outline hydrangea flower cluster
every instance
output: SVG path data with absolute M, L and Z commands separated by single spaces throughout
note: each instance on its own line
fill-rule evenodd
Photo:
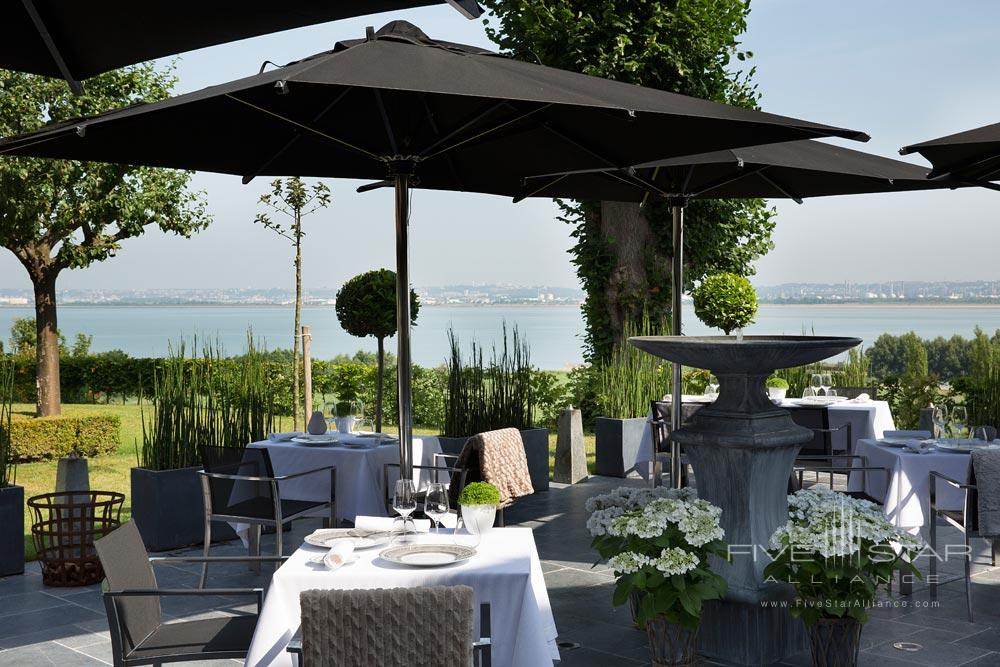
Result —
M 789 497 L 789 521 L 783 526 L 779 527 L 771 537 L 770 545 L 773 550 L 792 546 L 800 552 L 813 552 L 824 558 L 850 556 L 871 544 L 880 545 L 890 544 L 900 549 L 918 549 L 921 543 L 917 538 L 892 525 L 875 504 L 868 501 L 851 497 L 823 487 L 816 487 L 799 491 Z
M 585 509 L 592 514 L 588 520 L 587 527 L 593 537 L 603 536 L 609 534 L 608 530 L 612 522 L 626 513 L 641 509 L 653 501 L 662 498 L 692 501 L 696 499 L 696 492 L 691 488 L 674 489 L 663 487 L 620 487 L 610 492 L 592 497 L 586 501 Z

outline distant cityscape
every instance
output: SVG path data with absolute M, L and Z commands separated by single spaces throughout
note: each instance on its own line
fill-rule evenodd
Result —
M 1000 304 L 1000 281 L 953 282 L 892 281 L 875 283 L 788 283 L 757 288 L 759 302 L 769 304 Z M 205 288 L 197 289 L 60 289 L 57 298 L 61 305 L 98 305 L 115 306 L 138 305 L 219 305 L 223 306 L 286 305 L 293 303 L 294 291 L 282 288 Z M 506 305 L 579 306 L 586 296 L 582 289 L 541 285 L 527 286 L 522 285 L 469 283 L 465 284 L 415 288 L 423 306 L 502 306 Z M 0 306 L 29 306 L 34 302 L 31 290 L 0 288 Z M 337 288 L 307 288 L 304 295 L 304 304 L 312 306 L 334 305 Z

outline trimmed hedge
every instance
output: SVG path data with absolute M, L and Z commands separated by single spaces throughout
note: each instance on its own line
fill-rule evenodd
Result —
M 13 456 L 16 461 L 22 462 L 57 459 L 67 455 L 75 449 L 81 455 L 89 457 L 115 452 L 120 444 L 121 418 L 116 415 L 78 417 L 15 417 L 11 424 L 11 436 Z

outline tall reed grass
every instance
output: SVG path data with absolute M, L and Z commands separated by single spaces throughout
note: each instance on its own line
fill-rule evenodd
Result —
M 672 382 L 672 368 L 671 364 L 638 349 L 628 343 L 628 337 L 652 335 L 657 331 L 663 331 L 663 327 L 654 327 L 648 317 L 644 316 L 638 323 L 626 322 L 621 340 L 614 345 L 609 358 L 595 366 L 596 404 L 598 415 L 618 419 L 626 419 L 646 416 L 650 408 L 650 401 L 659 399 L 664 395 L 671 392 Z
M 463 356 L 460 342 L 453 330 L 449 330 L 450 357 L 448 361 L 448 389 L 445 401 L 445 435 L 457 437 L 467 436 L 485 431 L 510 427 L 522 429 L 532 428 L 535 400 L 532 384 L 532 369 L 530 363 L 530 348 L 514 325 L 509 339 L 506 322 L 502 330 L 502 343 L 499 348 L 493 343 L 490 357 L 487 363 L 482 345 L 475 340 L 471 342 L 468 358 Z

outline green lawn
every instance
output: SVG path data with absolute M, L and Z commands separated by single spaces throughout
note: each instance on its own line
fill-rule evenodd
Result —
M 89 458 L 88 463 L 91 489 L 123 492 L 126 497 L 122 512 L 122 521 L 128 520 L 131 515 L 130 480 L 129 470 L 136 465 L 136 445 L 141 442 L 142 430 L 140 407 L 134 404 L 98 405 L 63 404 L 62 415 L 77 416 L 101 414 L 115 414 L 121 417 L 121 447 L 113 454 Z M 56 474 L 56 461 L 19 464 L 17 468 L 16 482 L 25 488 L 25 498 L 54 491 Z M 25 546 L 26 560 L 34 559 L 35 551 L 30 534 L 30 526 L 33 520 L 25 506 Z M 587 450 L 588 468 L 593 471 L 595 451 L 594 435 L 586 434 L 585 441 Z M 550 471 L 553 465 L 556 440 L 556 432 L 549 433 Z M 34 415 L 34 405 L 14 404 L 14 411 L 30 415 Z M 437 430 L 416 428 L 415 433 L 419 435 L 434 435 Z

